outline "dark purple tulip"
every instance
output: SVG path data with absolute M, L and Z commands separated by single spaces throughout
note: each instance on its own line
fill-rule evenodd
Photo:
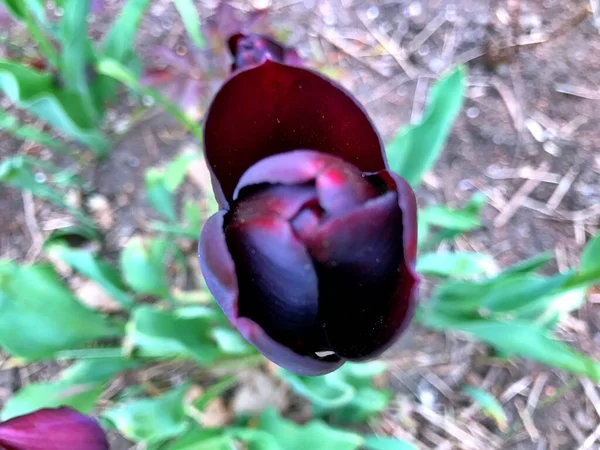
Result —
M 103 431 L 95 420 L 67 407 L 62 407 L 55 409 L 42 409 L 29 414 L 13 418 L 0 424 L 0 449 L 9 450 L 109 450 L 109 444 Z
M 270 360 L 293 372 L 304 375 L 319 375 L 333 371 L 347 360 L 358 361 L 374 358 L 390 346 L 412 318 L 418 281 L 414 271 L 416 252 L 416 200 L 407 182 L 388 170 L 381 139 L 362 107 L 348 92 L 320 74 L 302 67 L 296 54 L 271 39 L 260 35 L 241 36 L 230 41 L 237 69 L 216 95 L 205 118 L 205 153 L 212 175 L 213 187 L 221 209 L 205 223 L 199 243 L 199 259 L 207 285 L 230 320 L 251 343 Z

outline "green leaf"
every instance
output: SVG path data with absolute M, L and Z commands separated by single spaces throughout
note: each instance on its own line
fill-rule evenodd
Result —
M 465 278 L 469 278 L 487 275 L 492 275 L 498 273 L 498 268 L 494 259 L 489 255 L 481 253 L 469 252 L 437 252 L 435 253 L 428 253 L 420 256 L 417 263 L 416 271 L 422 274 L 444 277 Z
M 149 203 L 161 214 L 167 219 L 172 222 L 177 222 L 177 213 L 176 213 L 174 200 L 172 192 L 168 189 L 165 182 L 164 173 L 157 169 L 151 168 L 146 171 L 145 176 L 146 192 Z
M 378 389 L 370 387 L 363 387 L 356 390 L 356 393 L 348 404 L 332 412 L 337 420 L 344 423 L 361 423 L 365 422 L 370 418 L 380 413 L 387 408 L 392 397 L 391 391 Z
M 38 182 L 34 174 L 41 161 L 32 161 L 31 159 L 21 156 L 15 156 L 6 159 L 0 162 L 0 182 L 12 187 L 24 190 L 28 190 L 34 195 L 49 201 L 64 209 L 76 218 L 77 220 L 90 229 L 94 228 L 93 222 L 79 209 L 72 207 L 66 203 L 63 192 L 48 184 L 48 182 Z M 64 184 L 69 185 L 66 178 L 67 172 L 63 171 L 63 173 L 56 173 L 52 177 L 56 184 Z M 44 162 L 45 169 L 49 166 Z M 55 177 L 59 179 L 54 180 Z
M 580 272 L 592 272 L 600 270 L 600 234 L 598 234 L 588 242 L 581 255 L 580 268 L 579 267 Z
M 386 370 L 386 365 L 378 360 L 368 363 L 347 363 L 335 372 L 319 377 L 309 377 L 299 376 L 283 370 L 278 371 L 281 378 L 288 383 L 294 392 L 310 401 L 317 411 L 324 413 L 332 413 L 336 419 L 342 422 L 350 422 L 354 423 L 361 422 L 385 409 L 389 403 L 391 396 L 387 390 L 373 389 L 373 378 Z
M 112 424 L 128 439 L 148 445 L 162 442 L 180 436 L 188 429 L 189 421 L 185 413 L 184 404 L 184 397 L 188 389 L 188 385 L 183 385 L 160 396 L 150 399 L 143 399 L 127 402 L 104 412 L 101 416 Z
M 332 449 L 341 450 L 356 450 L 364 443 L 364 439 L 360 435 L 347 431 L 340 430 L 329 426 L 323 422 L 314 420 L 305 425 L 300 426 L 279 416 L 274 409 L 269 409 L 261 415 L 259 423 L 259 428 L 269 433 L 287 450 L 328 450 Z
M 114 79 L 122 83 L 139 94 L 147 95 L 153 98 L 156 103 L 162 107 L 175 119 L 179 122 L 200 142 L 203 140 L 203 132 L 201 126 L 192 120 L 179 108 L 159 92 L 155 89 L 149 88 L 141 85 L 137 78 L 127 67 L 123 66 L 120 62 L 110 58 L 103 58 L 97 64 L 96 69 L 99 73 Z
M 430 225 L 460 232 L 466 232 L 474 230 L 481 227 L 481 219 L 479 215 L 479 210 L 463 209 L 456 209 L 446 206 L 431 206 L 420 211 L 420 218 Z
M 32 114 L 87 146 L 99 156 L 105 155 L 108 145 L 106 138 L 98 128 L 95 118 L 90 113 L 86 99 L 74 92 L 69 92 L 59 89 L 51 74 L 42 73 L 15 63 L 0 60 L 0 89 L 18 106 L 27 110 Z
M 60 64 L 61 74 L 69 90 L 77 91 L 85 99 L 84 104 L 88 109 L 90 115 L 98 117 L 91 100 L 87 78 L 87 65 L 93 65 L 93 57 L 92 48 L 88 37 L 88 23 L 87 18 L 89 10 L 89 1 L 67 0 L 64 6 L 64 14 L 60 22 L 58 36 L 61 43 Z
M 122 306 L 126 309 L 129 309 L 133 306 L 134 302 L 130 295 L 126 292 L 125 287 L 118 271 L 109 264 L 100 260 L 89 250 L 71 248 L 65 243 L 55 239 L 51 244 L 46 246 L 48 255 L 59 259 L 67 264 L 81 274 L 90 279 L 98 283 L 109 296 L 117 301 Z
M 288 450 L 279 445 L 273 436 L 264 431 L 250 428 L 238 428 L 230 427 L 218 429 L 194 429 L 184 435 L 168 447 L 167 450 L 232 450 L 238 448 L 237 442 L 243 442 L 248 444 L 248 450 Z
M 507 322 L 484 320 L 462 321 L 429 313 L 422 315 L 421 320 L 425 325 L 439 330 L 462 331 L 492 346 L 505 357 L 518 356 L 526 358 L 579 375 L 584 375 L 596 382 L 600 382 L 600 364 L 586 356 L 576 352 L 564 343 L 553 338 L 547 329 L 522 320 L 514 320 Z
M 42 24 L 46 21 L 44 11 L 44 4 L 43 0 L 2 0 L 0 3 L 3 3 L 6 8 L 14 18 L 20 21 L 24 21 L 27 17 L 28 12 L 32 13 L 35 18 Z
M 231 435 L 225 430 L 212 428 L 210 429 L 195 429 L 188 432 L 167 447 L 167 450 L 231 450 L 235 448 Z
M 4 111 L 0 110 L 0 129 L 18 139 L 35 143 L 52 150 L 56 150 L 68 156 L 72 156 L 76 153 L 62 143 L 50 135 L 31 126 L 20 124 L 17 119 L 16 119 Z
M 121 330 L 111 324 L 101 315 L 83 306 L 60 280 L 50 265 L 44 264 L 21 266 L 8 262 L 0 262 L 0 345 L 11 354 L 29 360 L 49 359 L 57 351 L 80 347 L 85 344 L 99 339 L 120 336 Z
M 149 0 L 129 0 L 125 5 L 116 21 L 107 34 L 103 48 L 103 56 L 114 59 L 121 63 L 127 63 L 129 59 L 134 53 L 135 40 L 138 28 L 145 11 L 149 4 Z
M 124 357 L 117 357 L 113 358 L 105 358 L 93 360 L 84 360 L 75 362 L 72 366 L 62 372 L 61 377 L 62 380 L 71 384 L 100 383 L 106 382 L 123 372 L 135 369 L 140 366 L 140 362 L 128 359 Z
M 207 407 L 210 402 L 221 395 L 226 391 L 232 387 L 236 382 L 236 377 L 237 376 L 233 375 L 228 377 L 220 379 L 218 382 L 210 386 L 199 398 L 195 400 L 193 406 L 200 411 L 202 411 Z
M 473 400 L 482 410 L 486 415 L 494 420 L 501 431 L 505 431 L 507 428 L 507 418 L 504 409 L 498 400 L 486 390 L 474 386 L 468 385 L 463 387 L 462 392 Z
M 387 146 L 386 151 L 391 169 L 407 180 L 413 187 L 418 185 L 425 173 L 431 169 L 440 155 L 453 123 L 459 112 L 463 103 L 466 84 L 466 70 L 463 66 L 455 70 L 437 82 L 431 90 L 427 107 L 419 124 L 407 126 L 401 129 Z
M 570 278 L 571 274 L 567 273 L 548 278 L 535 275 L 518 275 L 504 279 L 500 278 L 497 282 L 495 282 L 492 289 L 481 301 L 481 307 L 493 313 L 498 313 L 514 311 L 518 314 L 519 308 L 527 308 L 534 304 L 536 305 L 536 309 L 545 309 L 545 300 L 547 295 L 560 288 Z M 540 303 L 537 299 L 544 300 Z
M 186 176 L 189 165 L 195 160 L 199 159 L 199 155 L 194 152 L 184 152 L 172 160 L 165 169 L 163 179 L 166 189 L 171 192 L 175 192 L 184 180 Z
M 132 320 L 128 326 L 128 336 L 131 344 L 140 355 L 158 358 L 193 358 L 199 365 L 206 366 L 215 361 L 221 352 L 210 336 L 211 332 L 210 327 L 216 317 L 215 311 L 202 307 L 192 307 L 181 309 L 177 311 L 162 311 L 149 307 L 141 307 L 135 310 Z
M 552 260 L 554 256 L 552 252 L 548 252 L 537 255 L 508 267 L 501 273 L 501 276 L 506 277 L 518 274 L 525 274 L 529 273 L 534 272 L 543 267 L 551 260 Z
M 58 382 L 35 383 L 25 386 L 10 398 L 5 404 L 0 416 L 0 420 L 4 421 L 12 418 L 30 413 L 43 408 L 55 408 L 61 406 L 69 406 L 85 414 L 91 412 L 104 389 L 102 385 L 94 384 L 75 384 L 62 381 Z
M 365 437 L 365 443 L 364 445 L 366 449 L 375 450 L 418 450 L 416 446 L 409 442 L 401 440 L 391 437 L 385 437 L 370 435 Z
M 135 291 L 142 294 L 152 295 L 163 298 L 169 297 L 169 287 L 165 269 L 167 249 L 169 242 L 164 240 L 154 239 L 150 239 L 144 240 L 138 237 L 133 237 L 121 252 L 120 259 L 121 272 L 123 275 L 127 284 Z
M 239 332 L 225 327 L 217 327 L 212 330 L 211 335 L 218 346 L 223 353 L 231 355 L 244 355 L 253 353 L 253 348 L 246 340 L 242 338 Z
M 200 24 L 199 17 L 200 17 L 192 0 L 173 0 L 176 7 L 180 15 L 188 34 L 196 46 L 202 49 L 205 45 L 205 41 L 200 31 Z

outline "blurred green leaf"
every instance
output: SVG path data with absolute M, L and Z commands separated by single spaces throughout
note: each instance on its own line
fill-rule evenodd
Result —
M 72 215 L 90 230 L 94 230 L 94 225 L 90 218 L 85 215 L 80 209 L 72 207 L 65 201 L 63 192 L 48 184 L 48 182 L 40 182 L 36 180 L 35 173 L 39 171 L 31 160 L 22 156 L 13 156 L 0 161 L 0 182 L 14 188 L 30 191 L 33 195 L 47 200 L 64 209 Z M 56 174 L 62 183 L 66 181 L 64 172 L 63 174 Z
M 367 363 L 347 363 L 335 372 L 319 377 L 306 377 L 293 374 L 282 369 L 278 372 L 281 378 L 288 383 L 295 393 L 305 398 L 311 402 L 317 411 L 333 414 L 338 421 L 356 423 L 361 422 L 385 409 L 389 403 L 391 396 L 389 391 L 382 389 L 374 389 L 373 378 L 386 370 L 386 365 L 378 360 Z
M 0 130 L 5 132 L 13 136 L 18 139 L 35 143 L 52 150 L 56 150 L 68 156 L 72 156 L 75 153 L 65 145 L 50 135 L 32 126 L 24 125 L 20 124 L 17 119 L 16 119 L 4 111 L 0 110 Z
M 103 383 L 125 371 L 136 369 L 141 365 L 139 361 L 130 360 L 123 357 L 117 357 L 113 358 L 105 358 L 93 360 L 84 360 L 75 362 L 73 365 L 63 371 L 60 378 L 65 382 L 72 384 Z
M 203 411 L 210 402 L 221 395 L 235 384 L 237 380 L 235 374 L 221 379 L 216 383 L 212 385 L 207 389 L 204 392 L 199 398 L 195 400 L 193 405 L 197 410 Z
M 109 296 L 115 300 L 126 309 L 130 309 L 135 304 L 133 300 L 126 290 L 118 270 L 107 263 L 100 260 L 89 250 L 71 248 L 65 243 L 54 239 L 53 242 L 46 246 L 46 250 L 49 256 L 55 257 L 64 262 L 84 276 L 98 283 Z
M 419 450 L 416 446 L 409 442 L 400 440 L 392 437 L 385 437 L 370 435 L 365 437 L 365 441 L 364 448 L 371 450 Z
M 535 303 L 537 309 L 545 310 L 546 306 L 544 302 L 538 302 L 537 299 L 546 299 L 549 294 L 558 289 L 570 278 L 570 274 L 560 274 L 552 277 L 543 277 L 535 275 L 518 275 L 504 279 L 500 279 L 494 284 L 493 289 L 481 300 L 481 307 L 490 312 L 495 313 L 510 312 L 512 311 L 518 313 L 519 308 L 526 308 Z
M 103 48 L 103 56 L 114 59 L 122 63 L 127 63 L 130 58 L 134 55 L 134 49 L 137 31 L 145 11 L 151 1 L 147 0 L 129 0 L 122 9 L 119 16 L 106 36 Z
M 88 113 L 97 120 L 99 119 L 98 111 L 95 110 L 89 91 L 87 68 L 93 65 L 94 56 L 88 35 L 88 24 L 89 0 L 84 1 L 78 0 L 65 0 L 64 13 L 60 21 L 57 35 L 61 43 L 60 62 L 60 71 L 63 79 L 68 89 L 79 93 L 84 100 L 83 104 L 87 107 Z
M 27 17 L 27 12 L 31 13 L 36 20 L 41 23 L 45 23 L 44 0 L 2 0 L 0 4 L 4 4 L 7 9 L 16 20 L 24 21 Z
M 87 146 L 99 156 L 105 155 L 109 144 L 106 138 L 98 128 L 95 118 L 91 115 L 85 98 L 74 92 L 68 92 L 59 88 L 52 75 L 39 72 L 12 62 L 0 61 L 0 89 L 15 103 L 21 108 L 27 109 L 32 114 Z
M 200 16 L 192 0 L 173 0 L 182 20 L 188 34 L 196 46 L 202 49 L 205 45 L 205 41 L 200 31 L 200 23 L 199 18 Z
M 269 409 L 261 415 L 259 423 L 259 428 L 271 434 L 285 450 L 328 450 L 332 449 L 341 450 L 356 450 L 364 443 L 364 439 L 360 435 L 347 431 L 340 430 L 329 426 L 323 422 L 314 420 L 302 426 L 296 424 L 283 418 L 273 409 Z
M 518 274 L 525 274 L 529 273 L 534 272 L 543 267 L 551 260 L 553 259 L 554 255 L 550 252 L 546 252 L 532 257 L 525 260 L 517 263 L 504 269 L 501 275 L 504 277 L 506 277 Z
M 600 234 L 598 234 L 588 242 L 583 251 L 581 255 L 580 268 L 579 268 L 581 272 L 589 272 L 596 271 L 600 269 Z
M 189 431 L 167 447 L 166 450 L 231 450 L 235 448 L 231 435 L 227 431 L 222 429 L 211 428 L 209 429 L 196 429 Z
M 140 355 L 158 358 L 192 358 L 199 364 L 203 366 L 209 365 L 217 359 L 221 353 L 215 342 L 211 339 L 211 325 L 217 316 L 213 311 L 205 307 L 189 307 L 174 311 L 163 311 L 148 307 L 141 307 L 135 310 L 132 320 L 128 326 L 128 336 L 131 344 Z
M 481 253 L 469 252 L 445 252 L 428 253 L 420 256 L 417 262 L 416 270 L 420 273 L 426 275 L 445 277 L 464 278 L 469 278 L 487 275 L 487 276 L 496 274 L 499 271 L 495 260 L 489 255 Z
M 232 450 L 238 447 L 236 442 L 242 442 L 248 445 L 248 450 L 288 450 L 279 444 L 272 435 L 264 431 L 250 428 L 241 428 L 229 427 L 227 428 L 195 429 L 187 433 L 167 448 L 167 450 Z
M 133 237 L 121 252 L 120 259 L 121 272 L 127 284 L 135 291 L 142 294 L 153 295 L 162 298 L 169 298 L 169 286 L 166 274 L 166 258 L 169 242 L 164 240 L 156 239 L 143 239 L 139 237 Z
M 82 305 L 61 281 L 50 265 L 42 264 L 20 266 L 4 260 L 0 265 L 0 343 L 4 350 L 13 355 L 29 360 L 49 359 L 57 351 L 80 347 L 85 344 L 98 339 L 121 336 L 123 330 L 110 324 L 107 319 Z
M 101 416 L 117 428 L 122 435 L 131 440 L 148 445 L 163 442 L 169 439 L 177 437 L 182 434 L 188 429 L 189 421 L 185 413 L 184 404 L 184 397 L 188 389 L 188 385 L 183 385 L 160 396 L 150 399 L 142 399 L 130 401 L 105 411 Z
M 507 418 L 504 409 L 498 400 L 486 390 L 470 385 L 463 386 L 462 392 L 473 400 L 482 410 L 485 414 L 494 420 L 501 431 L 505 431 L 507 428 Z
M 386 151 L 391 169 L 404 178 L 414 187 L 418 185 L 425 173 L 432 169 L 442 150 L 453 123 L 459 112 L 463 103 L 466 84 L 466 71 L 465 67 L 459 67 L 437 82 L 431 90 L 427 106 L 420 123 L 402 128 L 386 147 Z
M 244 339 L 242 337 L 239 332 L 225 327 L 217 327 L 212 330 L 211 335 L 218 346 L 223 353 L 231 355 L 243 355 L 253 353 L 253 347 Z
M 549 330 L 526 321 L 517 319 L 505 322 L 486 320 L 476 320 L 466 321 L 428 311 L 420 310 L 419 319 L 422 324 L 434 329 L 448 331 L 462 331 L 492 346 L 506 358 L 517 356 L 526 358 L 579 375 L 584 375 L 596 382 L 600 382 L 600 364 L 586 356 L 576 352 L 562 342 L 552 337 Z
M 171 222 L 177 222 L 177 216 L 173 194 L 167 187 L 165 182 L 164 173 L 155 168 L 147 169 L 145 176 L 146 192 L 149 203 L 162 215 Z
M 480 208 L 472 208 L 470 204 L 462 209 L 456 209 L 446 206 L 437 205 L 428 207 L 420 211 L 420 216 L 430 225 L 451 230 L 462 232 L 466 232 L 474 230 L 481 227 Z
M 193 152 L 184 152 L 173 159 L 166 167 L 164 173 L 164 183 L 166 188 L 171 192 L 175 192 L 184 180 L 186 176 L 189 165 L 195 160 L 199 159 L 199 155 Z
M 0 420 L 4 421 L 14 417 L 24 415 L 43 408 L 55 408 L 61 406 L 69 406 L 85 414 L 90 413 L 104 389 L 102 385 L 90 383 L 91 384 L 74 384 L 63 381 L 55 382 L 36 383 L 28 385 L 24 387 L 11 397 L 6 402 L 0 416 Z
M 153 98 L 155 102 L 167 111 L 172 117 L 178 121 L 200 142 L 203 140 L 203 134 L 202 127 L 185 114 L 183 111 L 155 89 L 143 86 L 136 77 L 134 73 L 118 61 L 112 58 L 107 57 L 100 60 L 95 68 L 99 73 L 105 75 L 122 83 L 134 91 L 139 94 L 147 95 Z

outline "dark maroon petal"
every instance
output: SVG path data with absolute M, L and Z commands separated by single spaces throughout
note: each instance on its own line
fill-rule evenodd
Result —
M 400 330 L 404 328 L 411 318 L 413 295 L 417 282 L 411 271 L 405 268 L 402 234 L 402 213 L 398 205 L 397 192 L 390 192 L 366 203 L 364 207 L 327 221 L 312 238 L 308 248 L 316 262 L 319 284 L 321 314 L 332 349 L 343 358 L 357 360 L 372 358 L 386 349 Z
M 67 407 L 62 407 L 55 409 L 42 409 L 27 415 L 14 418 L 0 424 L 0 449 L 9 450 L 108 450 L 109 446 L 104 432 L 95 420 Z
M 378 172 L 386 168 L 381 140 L 365 112 L 352 96 L 339 86 L 316 72 L 267 60 L 263 64 L 238 72 L 228 80 L 214 98 L 205 121 L 205 153 L 212 172 L 216 179 L 213 184 L 218 189 L 220 184 L 225 199 L 230 202 L 236 187 L 243 173 L 255 163 L 266 157 L 299 149 L 310 149 L 336 156 L 357 167 L 360 171 L 369 173 Z
M 250 319 L 241 317 L 238 321 L 237 327 L 244 337 L 255 346 L 260 353 L 276 364 L 298 375 L 309 376 L 314 376 L 323 375 L 332 372 L 342 365 L 345 362 L 335 355 L 326 356 L 318 359 L 312 356 L 298 354 L 269 337 L 262 328 Z
M 207 286 L 221 308 L 230 321 L 234 324 L 237 317 L 238 301 L 238 283 L 234 263 L 226 243 L 223 227 L 226 211 L 221 210 L 212 216 L 204 223 L 199 242 L 199 261 L 203 276 Z
M 225 232 L 228 246 L 235 263 L 239 287 L 238 316 L 252 319 L 262 327 L 270 337 L 287 346 L 296 350 L 306 347 L 306 339 L 318 325 L 319 295 L 317 277 L 310 257 L 304 246 L 295 236 L 287 221 L 276 217 L 256 217 L 251 220 L 238 220 L 228 225 Z M 311 351 L 326 350 L 328 348 L 316 348 Z
M 378 173 L 369 178 L 377 178 L 385 183 L 390 191 L 398 191 L 398 203 L 400 208 L 403 213 L 403 237 L 405 261 L 406 265 L 412 270 L 414 270 L 416 261 L 418 237 L 417 232 L 418 228 L 417 223 L 417 202 L 414 192 L 410 186 L 404 179 L 393 172 L 387 170 Z
M 343 161 L 333 156 L 318 152 L 309 150 L 296 150 L 285 153 L 282 153 L 267 157 L 255 163 L 247 170 L 242 175 L 234 192 L 233 198 L 237 199 L 241 190 L 246 187 L 265 183 L 290 185 L 306 183 L 315 179 L 319 173 L 323 171 L 328 166 L 336 164 L 343 163 Z
M 275 217 L 288 220 L 292 219 L 300 210 L 303 206 L 317 201 L 317 194 L 315 188 L 308 184 L 295 186 L 280 185 L 263 187 L 259 185 L 252 188 L 255 192 L 250 192 L 246 188 L 242 201 L 237 202 L 230 218 L 230 223 L 243 222 L 251 221 L 256 218 Z

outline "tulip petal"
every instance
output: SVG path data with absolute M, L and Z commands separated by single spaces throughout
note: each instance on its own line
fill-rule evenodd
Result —
M 386 184 L 388 190 L 398 192 L 398 204 L 403 214 L 403 237 L 405 260 L 406 265 L 413 271 L 416 263 L 418 236 L 417 233 L 418 228 L 417 223 L 417 210 L 418 212 L 416 197 L 414 192 L 410 186 L 402 177 L 391 171 L 386 170 L 373 175 L 368 179 L 382 181 Z
M 95 420 L 67 407 L 61 407 L 56 409 L 42 409 L 27 415 L 16 417 L 0 424 L 0 448 L 7 450 L 77 450 L 81 449 L 90 450 L 108 450 L 109 446 L 104 432 Z
M 309 355 L 301 355 L 286 347 L 272 339 L 267 334 L 260 326 L 250 319 L 242 317 L 238 321 L 237 327 L 244 337 L 255 346 L 257 350 L 267 358 L 276 364 L 298 375 L 309 376 L 317 376 L 326 374 L 332 372 L 341 366 L 345 362 L 336 355 L 332 355 L 321 358 L 317 358 Z
M 242 189 L 251 186 L 265 183 L 276 184 L 296 185 L 306 183 L 315 179 L 319 173 L 327 167 L 344 161 L 340 159 L 320 152 L 308 150 L 296 150 L 291 152 L 277 154 L 265 158 L 257 162 L 244 172 L 234 192 L 233 199 L 237 200 Z
M 237 184 L 245 171 L 255 163 L 266 157 L 299 149 L 311 149 L 336 156 L 354 165 L 362 172 L 374 173 L 386 169 L 381 139 L 362 107 L 350 94 L 330 80 L 315 72 L 307 69 L 266 60 L 263 64 L 239 71 L 230 78 L 216 95 L 209 109 L 205 123 L 205 153 L 215 181 L 213 185 L 221 188 L 225 199 L 230 202 Z
M 327 221 L 312 238 L 308 245 L 310 253 L 314 259 L 319 279 L 320 311 L 332 349 L 341 357 L 351 360 L 359 360 L 371 358 L 381 353 L 393 342 L 393 338 L 407 325 L 411 317 L 416 279 L 410 270 L 405 267 L 402 234 L 402 212 L 398 206 L 398 196 L 394 191 L 365 203 L 364 207 Z
M 238 306 L 238 283 L 234 263 L 227 245 L 223 229 L 225 216 L 228 211 L 221 210 L 212 216 L 204 223 L 199 242 L 198 253 L 201 270 L 207 286 L 221 308 L 230 321 L 235 323 Z
M 227 243 L 234 261 L 239 285 L 239 316 L 249 318 L 260 325 L 271 338 L 296 351 L 304 354 L 322 350 L 330 350 L 323 341 L 324 336 L 318 322 L 319 302 L 318 281 L 311 259 L 303 244 L 297 240 L 288 222 L 278 217 L 257 217 L 252 220 L 232 221 L 226 229 Z
M 308 184 L 295 186 L 279 185 L 263 187 L 264 185 L 253 186 L 252 191 L 248 194 L 245 193 L 251 190 L 248 187 L 242 194 L 243 199 L 236 203 L 235 207 L 232 212 L 230 223 L 251 221 L 253 218 L 268 217 L 277 217 L 288 220 L 295 216 L 304 205 L 317 201 L 317 194 L 315 188 Z

